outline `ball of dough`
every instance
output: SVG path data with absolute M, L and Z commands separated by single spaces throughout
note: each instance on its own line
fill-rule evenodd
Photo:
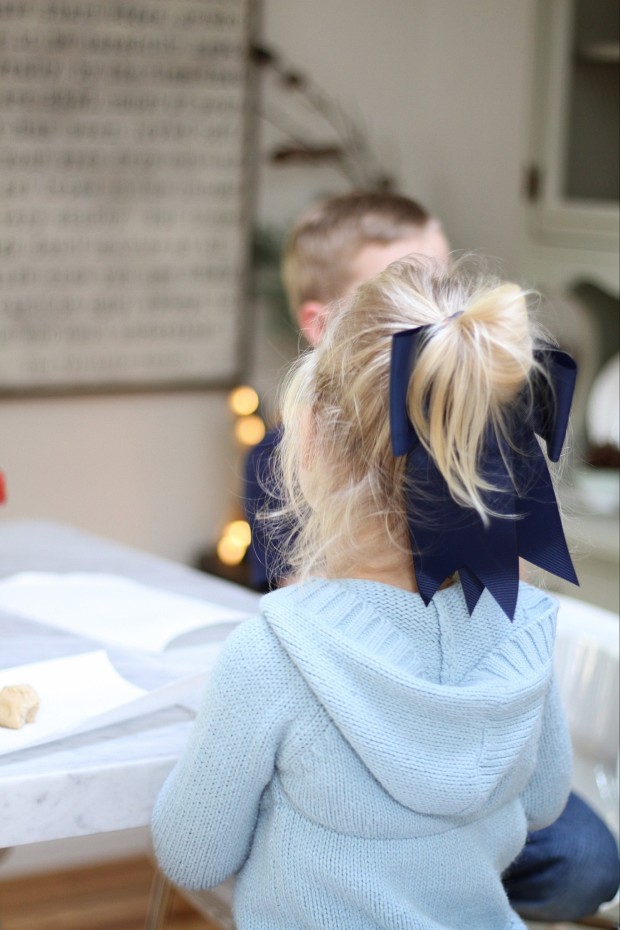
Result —
M 29 684 L 17 684 L 3 687 L 0 691 L 0 726 L 13 729 L 19 729 L 26 723 L 31 723 L 35 720 L 39 707 L 39 698 L 35 690 Z

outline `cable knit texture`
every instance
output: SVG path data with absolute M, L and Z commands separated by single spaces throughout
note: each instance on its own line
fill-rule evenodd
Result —
M 261 615 L 239 626 L 226 641 L 187 749 L 161 791 L 153 815 L 154 848 L 161 867 L 175 884 L 195 889 L 212 887 L 236 872 L 234 907 L 238 930 L 510 930 L 525 926 L 511 909 L 500 876 L 522 848 L 527 830 L 545 827 L 561 813 L 570 787 L 570 742 L 551 668 L 557 604 L 549 596 L 522 584 L 514 623 L 510 623 L 486 591 L 470 618 L 459 584 L 440 591 L 426 608 L 419 595 L 367 581 L 316 581 L 272 591 L 261 600 Z

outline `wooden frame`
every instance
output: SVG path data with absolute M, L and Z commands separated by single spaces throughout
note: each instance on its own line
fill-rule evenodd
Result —
M 0 47 L 0 137 L 0 393 L 1 397 L 228 387 L 242 376 L 248 344 L 247 295 L 249 243 L 252 212 L 253 117 L 249 47 L 254 26 L 255 0 L 132 0 L 132 4 L 108 4 L 92 0 L 69 0 L 59 4 L 43 0 L 15 1 L 3 21 L 4 40 Z

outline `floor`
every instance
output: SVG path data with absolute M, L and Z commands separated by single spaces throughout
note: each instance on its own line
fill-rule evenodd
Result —
M 150 890 L 154 872 L 150 860 L 141 857 L 102 865 L 0 882 L 0 930 L 143 930 Z M 199 915 L 176 893 L 173 898 L 165 930 L 217 930 L 214 924 Z M 575 924 L 529 924 L 531 930 L 576 930 Z
M 151 863 L 146 857 L 113 862 L 104 865 L 0 882 L 0 930 L 143 930 L 154 869 Z M 199 915 L 176 894 L 172 901 L 165 930 L 217 930 L 215 926 Z

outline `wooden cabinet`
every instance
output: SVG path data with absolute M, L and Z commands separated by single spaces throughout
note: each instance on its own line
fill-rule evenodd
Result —
M 620 50 L 618 30 L 619 0 L 539 0 L 537 5 L 536 44 L 532 90 L 532 120 L 529 159 L 526 169 L 525 186 L 528 203 L 528 233 L 541 244 L 616 252 L 619 244 L 619 74 Z

